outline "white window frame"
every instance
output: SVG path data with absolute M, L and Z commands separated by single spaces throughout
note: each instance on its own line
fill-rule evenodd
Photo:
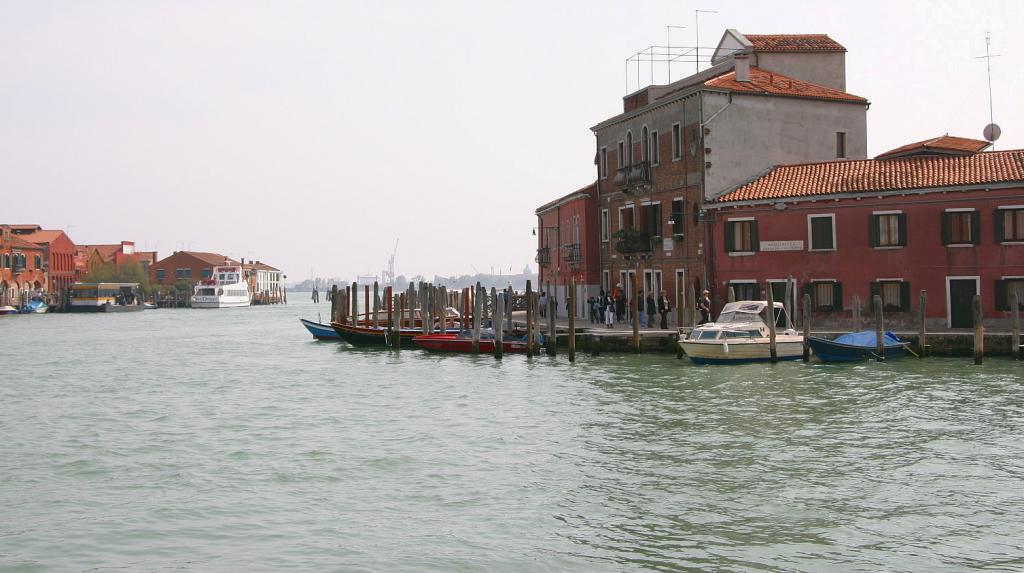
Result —
M 807 214 L 807 238 L 808 252 L 822 252 L 837 251 L 836 221 L 835 213 L 822 213 L 818 214 Z M 812 248 L 812 218 L 832 218 L 832 239 L 833 247 L 829 249 L 820 249 Z
M 625 167 L 624 159 L 625 155 L 625 144 L 623 140 L 619 140 L 617 143 L 617 169 L 621 169 Z
M 836 131 L 836 142 L 837 146 L 836 153 L 836 159 L 846 159 L 849 155 L 847 145 L 847 132 L 843 131 Z M 842 142 L 842 152 L 840 155 L 839 143 L 840 139 Z
M 1002 210 L 1024 210 L 1024 205 L 1002 205 L 996 207 L 997 211 Z M 1002 240 L 998 243 L 1001 245 L 1024 245 L 1024 241 L 1018 240 Z
M 682 147 L 682 141 L 683 137 L 682 132 L 682 127 L 680 122 L 674 122 L 670 128 L 670 132 L 672 135 L 672 162 L 681 161 L 683 152 Z M 676 138 L 676 133 L 678 133 L 678 141 Z
M 603 181 L 603 179 L 607 179 L 608 175 L 608 167 L 607 146 L 600 147 L 599 156 L 599 163 L 600 177 Z
M 602 242 L 608 242 L 610 235 L 610 217 L 609 210 L 606 208 L 601 210 L 601 230 Z
M 730 257 L 748 256 L 752 256 L 757 253 L 754 251 L 736 251 L 727 253 Z M 734 218 L 727 218 L 726 221 L 729 222 L 735 222 L 756 221 L 756 217 L 736 217 Z
M 905 212 L 902 210 L 888 210 L 884 211 L 872 211 L 872 216 L 881 215 L 895 215 L 902 214 Z M 877 246 L 872 248 L 875 250 L 891 250 L 902 249 L 906 246 L 898 245 L 886 245 L 884 246 Z M 908 239 L 909 242 L 909 236 Z
M 975 212 L 977 208 L 947 208 L 942 212 L 947 213 L 965 213 Z M 976 245 L 972 242 L 967 243 L 951 243 L 943 246 L 949 248 L 974 248 Z M 973 242 L 975 232 L 980 232 L 980 229 L 975 229 L 972 224 L 971 229 L 971 238 Z

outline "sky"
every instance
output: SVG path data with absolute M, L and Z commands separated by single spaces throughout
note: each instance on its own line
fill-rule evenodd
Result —
M 978 139 L 989 118 L 984 36 L 991 32 L 994 115 L 1003 132 L 997 149 L 1024 148 L 1024 44 L 1016 40 L 1024 14 L 1024 1 L 823 2 L 699 1 L 342 2 L 338 1 L 0 1 L 0 221 L 65 229 L 78 244 L 130 241 L 163 257 L 182 249 L 216 252 L 271 263 L 296 281 L 314 276 L 351 278 L 384 270 L 397 241 L 396 272 L 407 276 L 519 271 L 535 262 L 535 207 L 591 183 L 595 179 L 593 125 L 621 111 L 621 97 L 636 87 L 635 75 L 627 87 L 625 59 L 648 45 L 665 43 L 668 24 L 673 45 L 694 45 L 695 9 L 717 11 L 700 15 L 700 46 L 713 47 L 727 27 L 746 33 L 827 33 L 847 48 L 847 91 L 869 99 L 868 155 L 946 133 Z M 675 80 L 692 71 L 689 63 L 672 68 Z

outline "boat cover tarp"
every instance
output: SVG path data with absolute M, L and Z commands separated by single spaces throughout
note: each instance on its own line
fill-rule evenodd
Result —
M 841 335 L 832 342 L 853 346 L 869 348 L 876 348 L 876 336 L 875 331 L 862 331 L 860 332 L 852 333 Z M 902 344 L 898 336 L 891 332 L 886 332 L 882 335 L 885 347 L 898 346 Z

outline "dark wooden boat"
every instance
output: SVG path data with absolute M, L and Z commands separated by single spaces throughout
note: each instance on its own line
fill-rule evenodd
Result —
M 337 334 L 340 339 L 354 346 L 377 346 L 384 347 L 391 346 L 391 334 L 386 327 L 356 326 L 336 322 L 332 322 L 331 326 Z M 423 335 L 423 329 L 417 329 L 402 328 L 399 333 L 404 344 L 411 344 L 412 340 L 417 336 Z
M 340 337 L 331 325 L 300 318 L 300 321 L 305 328 L 318 340 L 327 340 L 336 341 L 340 340 Z
M 808 336 L 808 343 L 816 356 L 823 361 L 830 362 L 850 362 L 880 357 L 876 354 L 876 336 L 874 331 L 864 331 L 855 333 L 845 334 L 831 340 L 814 336 Z M 900 340 L 896 335 L 890 332 L 885 332 L 883 336 L 884 352 L 885 359 L 902 357 L 906 355 L 908 343 Z
M 426 350 L 445 352 L 472 353 L 472 337 L 464 333 L 459 335 L 447 334 L 434 334 L 418 336 L 412 339 L 413 343 Z M 503 339 L 502 348 L 503 353 L 524 353 L 528 350 L 526 341 L 514 338 Z M 496 340 L 492 338 L 482 338 L 479 342 L 479 352 L 485 352 L 494 353 Z

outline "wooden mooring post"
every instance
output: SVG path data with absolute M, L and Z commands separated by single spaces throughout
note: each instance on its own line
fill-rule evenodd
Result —
M 872 303 L 874 314 L 876 341 L 875 357 L 877 361 L 883 361 L 885 357 L 884 346 L 883 302 L 881 296 L 876 294 L 872 298 Z
M 803 361 L 805 362 L 809 361 L 810 353 L 809 339 L 811 328 L 811 299 L 810 294 L 805 293 L 802 298 L 802 310 L 803 332 Z
M 639 316 L 639 286 L 637 274 L 632 274 L 632 294 L 630 302 L 630 308 L 632 320 L 632 346 L 634 353 L 640 353 Z
M 405 293 L 401 293 L 396 296 L 397 304 L 396 320 L 393 324 L 394 332 L 394 346 L 395 350 L 400 350 L 401 346 L 401 341 L 402 319 L 405 301 Z
M 770 359 L 770 363 L 776 363 L 778 359 L 777 354 L 777 336 L 776 329 L 777 321 L 775 311 L 773 290 L 770 285 L 765 289 L 768 308 L 769 349 Z
M 972 302 L 972 315 L 974 327 L 974 365 L 981 365 L 983 361 L 984 343 L 984 332 L 982 308 L 981 299 L 981 295 L 974 295 Z
M 556 319 L 555 314 L 557 309 L 557 305 L 553 297 L 549 291 L 547 305 L 547 317 L 548 337 L 546 341 L 546 350 L 548 355 L 552 356 L 556 356 Z
M 479 353 L 479 346 L 481 331 L 483 299 L 483 290 L 479 283 L 477 283 L 476 290 L 476 294 L 474 298 L 474 310 L 472 316 L 473 321 L 472 340 L 472 350 L 474 354 Z
M 919 294 L 918 323 L 919 328 L 918 349 L 918 358 L 924 358 L 929 352 L 930 348 L 927 342 L 927 327 L 926 320 L 927 298 L 927 294 L 926 290 L 921 290 Z
M 442 302 L 439 309 L 440 317 L 440 330 L 442 334 L 447 334 L 448 308 L 450 305 L 450 299 L 447 287 L 443 286 L 440 289 L 440 298 Z
M 351 289 L 352 320 L 352 325 L 357 326 L 359 321 L 358 302 L 358 283 L 353 281 Z
M 534 328 L 533 315 L 535 311 L 532 286 L 532 280 L 527 278 L 526 287 L 526 305 L 527 337 L 527 357 L 532 358 L 535 352 L 534 343 Z
M 696 306 L 696 294 L 694 288 L 690 287 L 686 287 L 687 295 L 687 305 L 689 316 L 688 324 L 692 328 L 697 326 L 698 318 L 697 319 L 698 314 Z
M 860 330 L 861 320 L 861 310 L 862 304 L 859 295 L 854 294 L 852 298 L 852 318 L 851 331 L 856 332 Z
M 367 327 L 372 326 L 372 323 L 370 317 L 371 302 L 370 299 L 370 285 L 364 285 L 364 309 L 365 323 Z
M 375 280 L 373 284 L 373 318 L 372 323 L 374 328 L 378 328 L 379 326 L 380 303 L 379 294 L 379 283 Z
M 1011 314 L 1011 352 L 1015 360 L 1021 360 L 1020 335 L 1020 297 L 1018 291 L 1014 290 L 1009 297 Z
M 576 346 L 576 329 L 575 325 L 576 313 L 576 292 L 576 282 L 575 277 L 570 279 L 570 287 L 567 294 L 568 310 L 568 325 L 569 329 L 568 348 L 568 356 L 570 363 L 575 362 Z
M 340 322 L 340 318 L 338 294 L 338 290 L 337 285 L 333 285 L 331 292 L 331 322 Z
M 494 355 L 496 359 L 501 359 L 503 355 L 503 323 L 505 316 L 505 303 L 504 296 L 497 296 L 494 301 L 495 309 L 493 322 L 494 338 Z

